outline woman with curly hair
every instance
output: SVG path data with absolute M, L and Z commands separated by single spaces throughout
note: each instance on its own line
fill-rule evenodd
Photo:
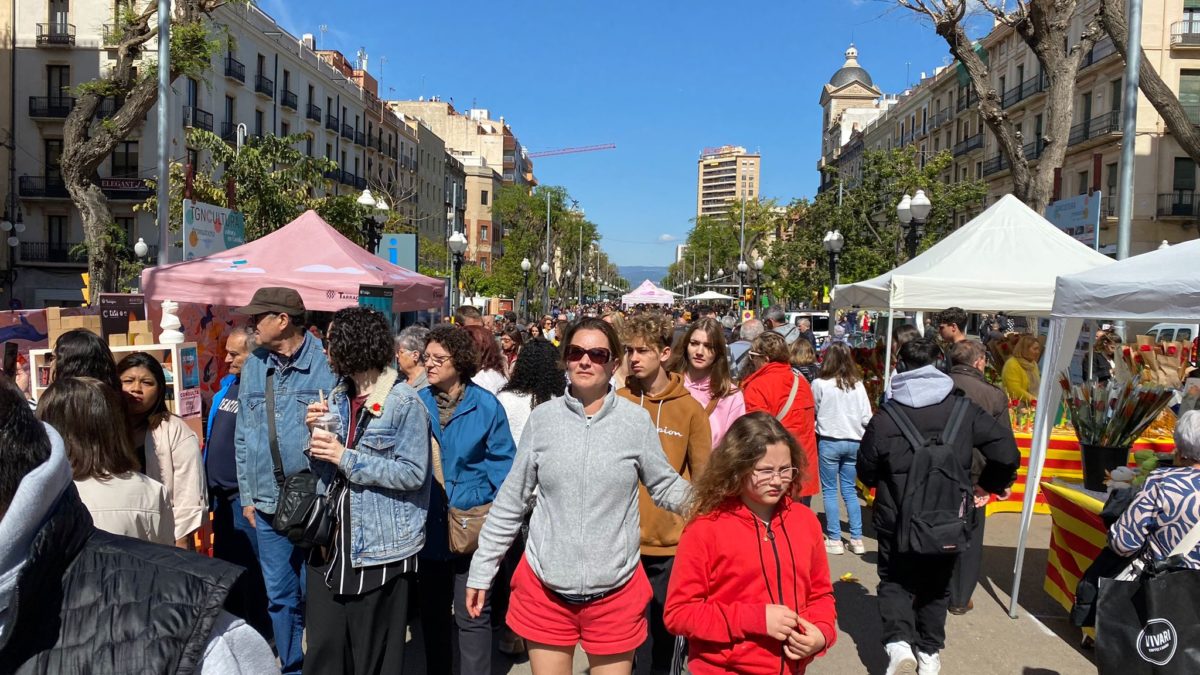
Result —
M 826 651 L 836 641 L 836 610 L 820 525 L 812 511 L 789 497 L 789 486 L 801 473 L 805 465 L 804 454 L 790 432 L 767 412 L 752 412 L 734 423 L 712 455 L 707 471 L 695 481 L 690 520 L 680 541 L 669 586 L 664 618 L 669 631 L 689 639 L 688 671 L 696 675 L 735 672 L 803 673 L 812 660 Z
M 202 525 L 207 509 L 206 485 L 198 437 L 180 417 L 171 413 L 166 405 L 167 387 L 163 367 L 155 357 L 144 352 L 135 352 L 126 356 L 116 367 L 121 389 L 125 395 L 127 423 L 139 465 L 146 475 L 164 485 L 173 511 L 175 540 L 178 547 L 189 549 L 194 547 L 194 534 Z
M 334 513 L 333 533 L 329 545 L 312 548 L 307 573 L 307 644 L 304 672 L 402 673 L 410 590 L 418 565 L 417 555 L 423 546 L 430 485 L 428 415 L 416 392 L 404 383 L 393 365 L 394 343 L 388 321 L 380 312 L 360 306 L 337 310 L 327 331 L 327 353 L 331 369 L 340 379 L 327 401 L 308 405 L 306 420 L 311 429 L 325 412 L 334 413 L 336 433 L 314 428 L 309 449 L 311 466 Z
M 745 414 L 745 407 L 742 394 L 732 380 L 723 326 L 715 318 L 703 318 L 691 324 L 684 333 L 677 349 L 672 352 L 666 366 L 669 371 L 682 374 L 684 385 L 691 395 L 704 409 L 708 416 L 713 448 L 717 445 L 733 422 Z
M 516 450 L 503 407 L 493 394 L 471 381 L 480 364 L 476 341 L 467 329 L 445 324 L 434 327 L 427 337 L 425 360 L 429 387 L 419 391 L 432 423 L 434 481 L 431 490 L 426 532 L 427 542 L 421 553 L 418 588 L 428 673 L 451 673 L 453 636 L 456 632 L 462 673 L 490 673 L 493 646 L 490 602 L 472 617 L 468 615 L 465 603 L 467 577 L 477 542 L 469 536 L 450 538 L 451 516 L 454 527 L 470 532 L 487 518 L 491 505 L 510 470 Z
M 473 325 L 463 327 L 474 343 L 478 360 L 478 366 L 476 374 L 471 378 L 474 383 L 494 394 L 498 393 L 507 381 L 505 373 L 505 361 L 493 333 L 483 326 Z
M 500 339 L 500 348 L 503 359 L 504 365 L 503 373 L 507 378 L 511 378 L 516 361 L 524 342 L 521 331 L 513 326 L 505 329 L 502 333 Z
M 506 413 L 514 441 L 519 444 L 530 411 L 539 405 L 564 394 L 566 381 L 559 357 L 559 351 L 548 340 L 537 338 L 523 345 L 513 368 L 512 376 L 497 396 Z

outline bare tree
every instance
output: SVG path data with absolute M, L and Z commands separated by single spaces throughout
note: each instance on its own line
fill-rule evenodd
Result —
M 151 1 L 141 10 L 135 10 L 135 3 L 119 3 L 118 21 L 108 38 L 116 56 L 103 76 L 79 86 L 74 107 L 64 121 L 61 173 L 66 188 L 83 221 L 84 243 L 87 249 L 92 303 L 96 302 L 98 293 L 115 290 L 119 279 L 119 251 L 125 244 L 114 236 L 112 226 L 114 220 L 107 198 L 99 184 L 97 170 L 119 143 L 144 125 L 148 113 L 157 101 L 157 68 L 143 59 L 143 53 L 148 43 L 158 37 L 157 3 Z M 226 2 L 222 0 L 177 0 L 171 31 L 171 79 L 183 74 L 199 75 L 208 70 L 216 45 L 210 39 L 202 18 Z
M 1153 67 L 1153 61 L 1146 56 L 1143 50 L 1139 71 L 1140 89 L 1163 119 L 1167 127 L 1181 147 L 1195 161 L 1200 162 L 1200 133 L 1176 95 Z M 1128 32 L 1125 3 L 1120 0 L 1102 0 L 1099 10 L 1099 20 L 1106 33 L 1110 36 L 1123 59 L 1128 60 Z
M 930 18 L 938 35 L 947 42 L 951 53 L 965 69 L 979 100 L 978 109 L 984 122 L 997 140 L 1001 152 L 1011 167 L 1014 195 L 1037 211 L 1042 212 L 1052 196 L 1055 169 L 1063 165 L 1072 123 L 1075 85 L 1080 63 L 1103 33 L 1096 16 L 1087 22 L 1077 43 L 1069 47 L 1069 26 L 1080 2 L 1075 0 L 979 0 L 980 7 L 1002 24 L 1011 28 L 1024 42 L 1037 58 L 1046 84 L 1045 124 L 1040 142 L 1042 149 L 1038 166 L 1032 168 L 1024 155 L 1022 134 L 1015 128 L 1003 106 L 1003 94 L 992 87 L 989 67 L 975 50 L 964 24 L 968 11 L 969 0 L 896 0 L 900 6 Z

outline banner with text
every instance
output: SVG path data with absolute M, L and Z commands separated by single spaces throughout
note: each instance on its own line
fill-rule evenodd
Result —
M 217 206 L 185 199 L 183 203 L 183 240 L 184 260 L 189 260 L 214 254 L 245 244 L 245 221 L 242 213 Z

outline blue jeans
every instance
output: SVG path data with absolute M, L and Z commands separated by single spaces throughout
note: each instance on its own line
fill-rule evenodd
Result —
M 819 472 L 826 519 L 826 536 L 831 539 L 840 539 L 841 533 L 840 525 L 839 492 L 845 503 L 851 539 L 862 539 L 862 521 L 861 510 L 856 492 L 856 463 L 860 442 L 851 440 L 818 439 Z
M 304 602 L 305 590 L 304 563 L 305 553 L 293 546 L 286 536 L 272 528 L 273 516 L 256 510 L 256 526 L 255 531 L 258 544 L 258 554 L 268 599 L 268 611 L 284 675 L 300 674 L 303 663 Z

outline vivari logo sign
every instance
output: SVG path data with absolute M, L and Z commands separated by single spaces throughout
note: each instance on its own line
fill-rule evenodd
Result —
M 1146 622 L 1137 639 L 1137 646 L 1138 654 L 1146 661 L 1160 666 L 1165 665 L 1171 661 L 1178 645 L 1178 637 L 1175 629 L 1171 622 L 1165 619 L 1152 619 Z

